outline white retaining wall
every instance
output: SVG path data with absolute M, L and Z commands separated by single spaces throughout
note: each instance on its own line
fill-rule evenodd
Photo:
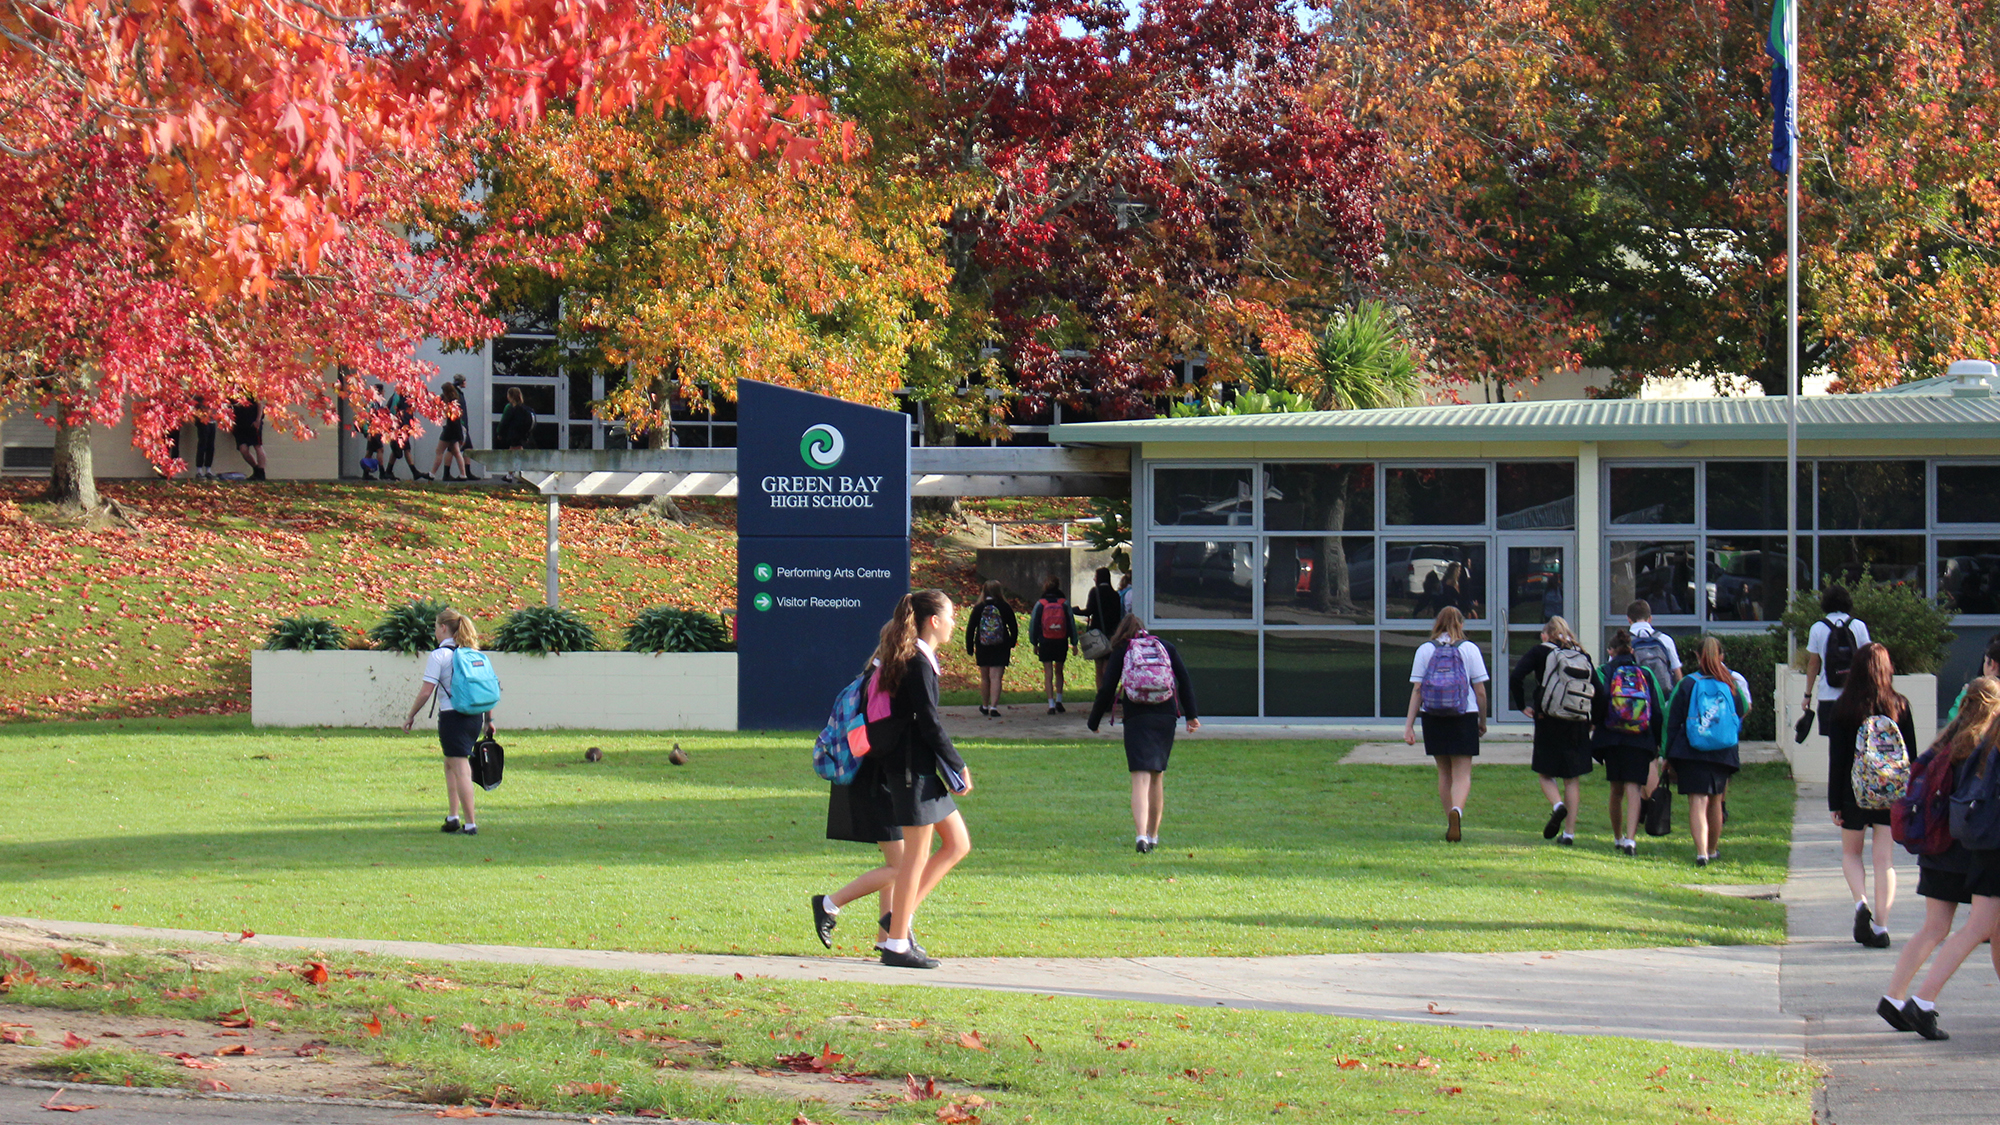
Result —
M 1801 704 L 1805 691 L 1805 674 L 1801 671 L 1780 664 L 1776 669 L 1775 692 L 1779 708 L 1777 737 L 1779 744 L 1790 763 L 1795 781 L 1818 784 L 1827 783 L 1829 768 L 1829 749 L 1824 729 L 1816 723 L 1813 731 L 1802 745 L 1795 741 L 1794 727 L 1801 714 Z M 1938 727 L 1937 686 L 1934 674 L 1894 676 L 1895 689 L 1910 700 L 1919 745 L 1912 749 L 1919 754 L 1934 740 Z
M 489 653 L 502 684 L 502 703 L 494 717 L 500 729 L 735 730 L 737 715 L 737 655 L 733 653 L 663 654 L 592 652 L 539 655 Z M 252 652 L 252 720 L 254 726 L 400 727 L 420 684 L 425 657 L 376 651 L 256 651 Z

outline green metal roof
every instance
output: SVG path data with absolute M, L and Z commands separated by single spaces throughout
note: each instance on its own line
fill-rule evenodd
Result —
M 1572 400 L 1427 406 L 1404 408 L 1059 424 L 1051 428 L 1050 441 L 1061 444 L 1135 445 L 1141 443 L 1216 442 L 1418 442 L 1782 440 L 1786 434 L 1785 399 L 1757 398 Z M 2000 438 L 2000 399 L 1927 395 L 1879 396 L 1809 396 L 1799 399 L 1799 435 L 1804 440 Z

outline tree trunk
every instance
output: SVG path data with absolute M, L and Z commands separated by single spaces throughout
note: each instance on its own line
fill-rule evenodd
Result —
M 101 506 L 95 485 L 90 423 L 87 417 L 70 418 L 64 415 L 57 424 L 47 499 L 64 513 L 86 514 L 96 512 Z

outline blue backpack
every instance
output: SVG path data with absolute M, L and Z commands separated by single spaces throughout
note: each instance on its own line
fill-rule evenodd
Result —
M 1989 745 L 1967 758 L 1959 767 L 1948 813 L 1951 836 L 1967 849 L 1985 851 L 2000 849 L 2000 768 L 1996 768 L 1995 757 L 2000 751 Z
M 498 677 L 487 655 L 476 649 L 458 646 L 453 651 L 453 669 L 449 694 L 453 710 L 463 713 L 486 714 L 495 709 L 500 701 L 501 693 Z
M 872 667 L 855 679 L 838 694 L 826 725 L 816 740 L 813 750 L 813 767 L 818 776 L 839 785 L 852 784 L 863 760 L 871 749 L 866 724 L 887 717 L 890 710 L 890 699 L 875 688 Z
M 1686 723 L 1686 732 L 1690 746 L 1699 751 L 1714 751 L 1725 750 L 1740 743 L 1741 722 L 1732 685 L 1705 675 L 1698 674 L 1688 677 L 1692 685 Z

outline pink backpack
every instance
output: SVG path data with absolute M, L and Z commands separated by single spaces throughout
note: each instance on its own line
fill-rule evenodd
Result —
M 1175 697 L 1175 686 L 1171 660 L 1164 642 L 1142 630 L 1131 639 L 1122 664 L 1121 675 L 1125 697 L 1133 702 L 1153 704 L 1167 702 Z

